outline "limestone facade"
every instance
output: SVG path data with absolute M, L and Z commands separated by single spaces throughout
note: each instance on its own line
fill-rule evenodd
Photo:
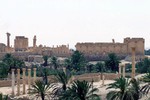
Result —
M 120 56 L 124 56 L 131 55 L 132 53 L 132 47 L 136 47 L 135 48 L 136 55 L 143 55 L 144 57 L 144 46 L 145 42 L 144 44 L 145 40 L 142 38 L 125 38 L 123 43 L 116 43 L 115 44 L 114 39 L 112 43 L 77 43 L 75 47 L 77 48 L 75 49 L 83 53 L 84 55 L 90 57 L 88 56 L 92 57 L 105 56 L 109 54 L 110 53 L 115 53 Z
M 6 50 L 6 45 L 2 43 L 0 43 L 0 52 L 5 52 Z
M 27 38 L 23 36 L 16 36 L 15 40 L 14 41 L 14 47 L 15 51 L 24 51 L 28 50 L 28 38 Z

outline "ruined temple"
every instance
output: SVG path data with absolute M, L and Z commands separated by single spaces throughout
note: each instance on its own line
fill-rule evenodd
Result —
M 134 47 L 135 47 L 136 57 L 137 58 L 141 59 L 144 55 L 144 48 L 145 40 L 142 38 L 125 38 L 123 42 L 124 43 L 119 43 L 112 39 L 112 42 L 108 42 L 104 43 L 98 42 L 95 43 L 91 42 L 82 43 L 78 43 L 75 45 L 76 49 L 77 50 L 83 53 L 87 60 L 102 60 L 106 59 L 109 53 L 115 53 L 117 54 L 119 58 L 123 58 L 123 59 L 131 55 L 131 48 Z M 28 44 L 29 44 L 28 39 L 27 37 L 23 36 L 16 36 L 14 42 L 14 47 L 10 46 L 10 36 L 11 34 L 7 32 L 6 34 L 7 36 L 7 45 L 3 44 L 5 43 L 0 43 L 0 58 L 2 58 L 6 53 L 10 53 L 16 57 L 20 58 L 24 60 L 28 60 L 29 56 L 31 57 L 35 57 L 31 55 L 38 55 L 42 56 L 44 55 L 62 57 L 69 57 L 72 53 L 73 52 L 69 49 L 69 45 L 59 45 L 50 47 L 44 46 L 41 43 L 39 46 L 36 44 L 37 38 L 35 35 L 33 38 L 33 46 L 29 47 Z
M 136 54 L 139 58 L 142 58 L 144 55 L 144 39 L 142 38 L 131 38 L 127 37 L 129 38 L 125 38 L 123 43 L 115 43 L 115 41 L 113 38 L 112 42 L 104 43 L 91 43 L 93 42 L 89 43 L 77 43 L 75 47 L 77 48 L 75 49 L 81 52 L 85 55 L 85 57 L 91 60 L 103 59 L 106 58 L 109 53 L 113 53 L 117 54 L 119 58 L 124 58 L 129 55 L 131 55 L 131 48 L 135 46 Z
M 16 36 L 15 40 L 14 41 L 14 47 L 15 51 L 24 51 L 28 50 L 28 38 L 27 38 L 23 36 Z
M 29 47 L 28 43 L 29 44 L 28 40 L 29 41 L 27 37 L 23 36 L 16 36 L 14 40 L 14 47 L 10 47 L 10 36 L 11 34 L 7 32 L 6 34 L 7 36 L 7 45 L 3 44 L 5 43 L 0 43 L 0 58 L 2 58 L 6 53 L 10 53 L 14 56 L 21 59 L 26 60 L 28 60 L 29 56 L 30 58 L 33 57 L 35 56 L 33 55 L 38 55 L 42 56 L 46 55 L 51 56 L 63 57 L 67 57 L 70 56 L 70 52 L 69 45 L 58 45 L 60 46 L 57 45 L 56 47 L 52 46 L 54 47 L 49 47 L 41 45 L 41 43 L 38 47 L 36 43 L 37 39 L 35 35 L 33 38 L 33 46 Z

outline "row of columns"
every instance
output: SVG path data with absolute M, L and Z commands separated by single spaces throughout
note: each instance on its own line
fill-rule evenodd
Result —
M 132 47 L 132 70 L 131 77 L 132 79 L 135 78 L 135 47 Z M 119 73 L 121 76 L 121 69 L 123 71 L 122 74 L 123 77 L 125 77 L 125 64 L 119 64 Z
M 20 69 L 17 69 L 17 94 L 19 97 L 20 93 Z M 23 94 L 27 93 L 26 92 L 26 78 L 25 71 L 26 73 L 26 68 L 21 69 L 23 70 L 23 75 L 22 80 L 23 78 L 22 82 L 23 80 Z M 15 69 L 12 69 L 12 96 L 16 95 L 15 94 L 15 74 L 14 73 Z M 28 68 L 28 89 L 30 89 L 31 83 L 31 70 L 32 69 Z M 33 68 L 34 72 L 34 76 L 33 81 L 34 83 L 36 80 L 36 68 Z

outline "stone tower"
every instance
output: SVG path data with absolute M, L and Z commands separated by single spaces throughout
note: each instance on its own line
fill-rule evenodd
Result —
M 28 38 L 27 38 L 23 36 L 16 36 L 15 40 L 14 41 L 14 45 L 15 51 L 26 51 L 28 48 Z
M 9 49 L 10 45 L 10 36 L 11 34 L 7 32 L 6 34 L 7 36 L 7 46 Z
M 33 39 L 33 46 L 35 49 L 36 45 L 36 34 Z

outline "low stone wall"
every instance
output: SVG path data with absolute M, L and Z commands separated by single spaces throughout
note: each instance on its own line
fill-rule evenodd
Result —
M 75 76 L 75 80 L 83 80 L 90 81 L 90 83 L 93 79 L 94 82 L 98 82 L 99 80 L 100 79 L 101 79 L 101 73 L 90 73 L 86 74 L 80 75 Z M 120 76 L 118 73 L 118 75 L 114 73 L 103 73 L 102 75 L 106 76 L 105 77 L 105 80 L 113 80 L 119 77 Z
M 7 87 L 11 86 L 11 80 L 0 80 L 0 87 Z
M 79 81 L 85 80 L 91 82 L 93 79 L 94 82 L 98 82 L 99 80 L 100 78 L 101 80 L 101 74 L 99 73 L 89 73 L 85 74 L 79 75 L 74 76 L 74 80 L 81 80 Z M 115 79 L 121 75 L 117 75 L 114 73 L 103 73 L 104 77 L 105 75 L 105 80 L 111 80 Z M 0 87 L 10 87 L 12 83 L 11 84 L 11 79 L 9 80 L 0 80 Z M 48 76 L 48 81 L 53 83 L 58 82 L 58 81 L 54 75 L 50 75 L 52 76 Z M 43 78 L 42 77 L 38 77 L 35 79 L 39 80 L 43 80 Z M 23 84 L 23 80 L 21 78 L 20 80 L 20 84 Z M 31 84 L 33 84 L 33 76 L 31 79 Z M 28 81 L 28 80 L 26 77 L 26 85 Z M 15 85 L 17 85 L 17 81 L 15 81 Z

